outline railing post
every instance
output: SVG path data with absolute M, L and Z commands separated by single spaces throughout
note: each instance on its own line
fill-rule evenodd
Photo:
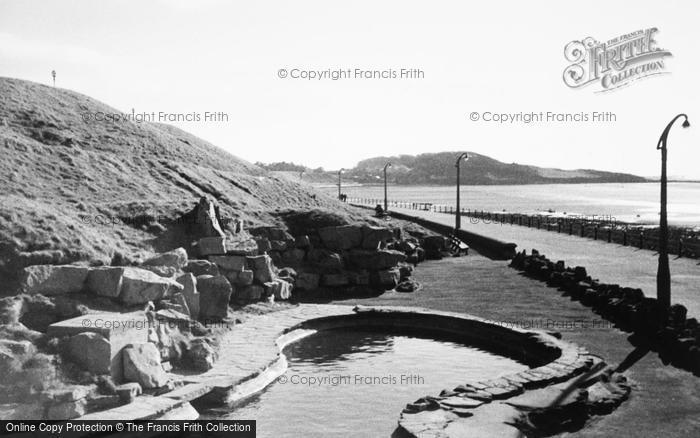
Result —
M 608 233 L 607 239 L 608 243 L 611 243 L 612 239 L 612 227 L 610 227 L 609 226 L 607 235 Z
M 678 242 L 678 256 L 681 257 L 682 257 L 683 253 L 683 241 L 682 237 L 679 237 Z
M 645 232 L 641 231 L 639 237 L 639 248 L 642 249 L 644 248 L 644 233 Z

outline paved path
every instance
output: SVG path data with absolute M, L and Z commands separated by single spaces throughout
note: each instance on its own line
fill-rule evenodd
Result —
M 515 225 L 487 223 L 475 218 L 462 217 L 462 229 L 500 240 L 516 243 L 518 250 L 535 248 L 552 260 L 564 260 L 568 266 L 586 266 L 589 275 L 604 282 L 642 289 L 647 296 L 655 296 L 656 287 L 657 253 L 649 250 L 642 250 L 631 247 L 563 234 Z M 700 264 L 698 260 L 671 256 L 672 294 L 672 303 L 680 303 L 687 307 L 689 315 L 700 318 Z M 397 208 L 391 208 L 395 211 L 431 220 L 443 224 L 454 225 L 454 215 Z
M 636 348 L 629 342 L 629 334 L 621 331 L 586 307 L 541 282 L 521 275 L 519 271 L 508 267 L 506 262 L 490 260 L 475 253 L 465 257 L 447 258 L 440 261 L 429 261 L 419 264 L 415 272 L 415 278 L 424 288 L 414 293 L 387 292 L 377 297 L 336 299 L 333 303 L 372 306 L 410 306 L 470 314 L 522 328 L 535 328 L 561 331 L 564 340 L 573 342 L 600 356 L 610 365 L 621 364 Z M 656 353 L 650 351 L 624 373 L 634 385 L 629 401 L 624 403 L 612 414 L 594 420 L 582 430 L 561 436 L 581 438 L 615 438 L 700 437 L 700 379 L 689 372 L 664 364 Z

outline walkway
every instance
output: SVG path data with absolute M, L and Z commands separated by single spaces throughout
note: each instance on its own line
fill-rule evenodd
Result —
M 656 287 L 657 253 L 626 246 L 541 230 L 516 225 L 485 223 L 479 219 L 468 217 L 462 217 L 462 229 L 489 237 L 518 244 L 517 251 L 527 249 L 528 253 L 534 248 L 552 260 L 564 260 L 568 266 L 586 266 L 589 275 L 607 283 L 615 283 L 628 287 L 641 288 L 647 296 L 655 296 Z M 672 256 L 670 261 L 672 280 L 672 303 L 680 303 L 687 307 L 689 316 L 700 317 L 700 264 L 698 260 Z M 454 226 L 454 215 L 397 208 L 391 208 L 395 211 L 431 220 L 446 225 Z

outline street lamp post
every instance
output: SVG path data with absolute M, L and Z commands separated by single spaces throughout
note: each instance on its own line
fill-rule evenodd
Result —
M 464 153 L 460 154 L 456 161 L 455 165 L 456 169 L 456 207 L 455 226 L 455 230 L 459 230 L 461 227 L 461 219 L 460 196 L 460 164 L 462 160 L 468 161 L 469 157 L 465 151 Z
M 384 183 L 384 209 L 385 213 L 388 212 L 388 208 L 387 187 L 387 167 L 391 167 L 391 163 L 387 162 L 384 167 L 383 169 Z
M 342 167 L 338 172 L 338 198 L 340 201 L 342 192 L 341 189 L 341 174 L 342 174 L 344 170 Z
M 657 277 L 657 299 L 661 306 L 666 310 L 670 307 L 671 297 L 671 290 L 670 273 L 668 253 L 668 234 L 667 211 L 667 139 L 670 130 L 675 121 L 681 117 L 685 119 L 681 127 L 688 128 L 690 125 L 686 114 L 679 114 L 671 120 L 664 130 L 657 144 L 657 150 L 661 150 L 661 171 L 660 208 L 659 247 L 659 253 Z

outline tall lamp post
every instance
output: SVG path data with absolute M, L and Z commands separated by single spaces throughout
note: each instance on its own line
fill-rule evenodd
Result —
M 661 150 L 661 167 L 660 216 L 659 239 L 659 253 L 657 277 L 657 299 L 661 306 L 667 310 L 670 306 L 671 290 L 670 273 L 668 253 L 668 234 L 667 211 L 667 139 L 670 130 L 675 121 L 681 117 L 685 119 L 681 127 L 688 128 L 690 125 L 686 114 L 679 114 L 671 120 L 664 130 L 657 144 L 657 150 Z
M 384 211 L 388 213 L 388 208 L 387 187 L 387 167 L 391 167 L 391 163 L 387 162 L 384 167 L 383 169 L 384 183 Z
M 462 160 L 466 162 L 469 158 L 468 154 L 465 152 L 460 154 L 456 161 L 455 165 L 456 169 L 456 207 L 455 226 L 455 230 L 459 230 L 461 227 L 461 219 L 460 196 L 460 165 Z
M 341 186 L 341 174 L 342 174 L 344 170 L 342 167 L 338 172 L 338 199 L 341 199 L 341 193 L 342 195 Z

